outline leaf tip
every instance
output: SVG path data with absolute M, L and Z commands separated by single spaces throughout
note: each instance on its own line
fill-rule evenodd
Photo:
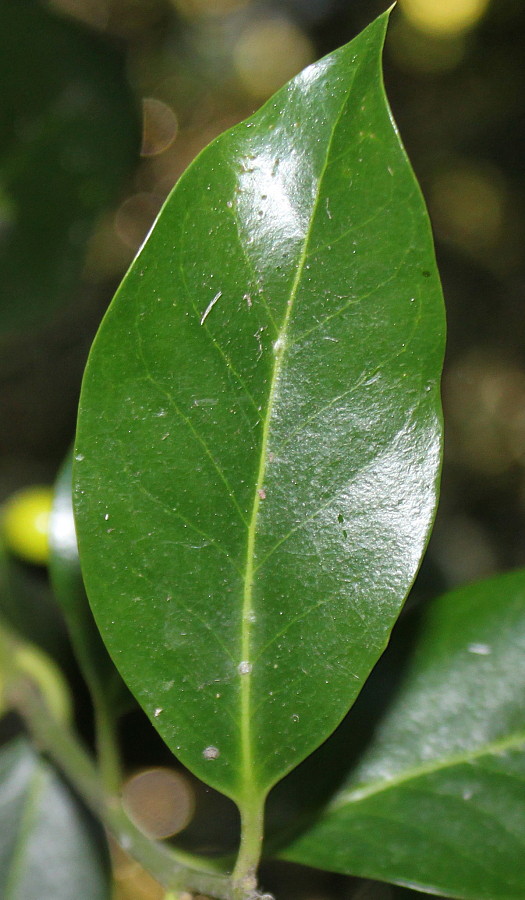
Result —
M 389 22 L 390 16 L 392 12 L 397 4 L 397 0 L 393 0 L 395 1 L 382 13 L 375 18 L 364 31 L 363 34 L 378 34 L 378 44 L 381 49 L 384 43 Z
M 383 13 L 379 15 L 378 19 L 384 21 L 385 29 L 386 30 L 390 17 L 393 11 L 397 5 L 397 0 L 394 0 L 388 8 Z

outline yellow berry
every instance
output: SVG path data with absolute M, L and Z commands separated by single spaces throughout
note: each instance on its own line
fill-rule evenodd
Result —
M 3 508 L 2 515 L 2 527 L 5 544 L 9 551 L 21 557 L 28 562 L 42 565 L 47 563 L 49 555 L 49 521 L 53 499 L 53 492 L 50 487 L 40 486 L 33 486 L 20 490 L 8 499 Z

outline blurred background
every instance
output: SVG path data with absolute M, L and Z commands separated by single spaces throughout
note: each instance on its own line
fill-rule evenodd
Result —
M 52 484 L 72 441 L 82 372 L 91 341 L 116 288 L 174 183 L 200 149 L 226 128 L 246 117 L 303 67 L 347 41 L 386 8 L 382 0 L 0 0 L 0 501 L 27 484 Z M 431 544 L 413 596 L 424 599 L 456 585 L 525 563 L 525 6 L 514 0 L 397 0 L 385 49 L 385 82 L 391 106 L 425 196 L 433 224 L 449 322 L 448 351 L 443 385 L 446 437 L 442 500 Z M 64 630 L 50 590 L 45 567 L 14 547 L 9 570 L 14 620 L 76 676 Z M 265 873 L 265 885 L 281 897 L 392 900 L 419 896 L 415 892 L 277 865 Z M 189 845 L 214 849 L 226 833 L 235 836 L 236 816 L 211 793 L 186 778 L 185 827 L 191 818 Z M 130 773 L 149 763 L 166 764 L 164 749 L 137 712 L 123 728 Z M 116 858 L 119 900 L 157 900 L 160 890 L 127 859 Z

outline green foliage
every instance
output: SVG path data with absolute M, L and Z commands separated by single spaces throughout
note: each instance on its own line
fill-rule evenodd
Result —
M 70 457 L 58 477 L 50 528 L 50 575 L 94 707 L 96 765 L 66 721 L 52 712 L 41 666 L 21 665 L 24 644 L 0 627 L 1 707 L 19 712 L 37 744 L 67 776 L 86 805 L 170 893 L 188 890 L 224 900 L 256 900 L 266 795 L 280 780 L 273 803 L 300 783 L 297 819 L 269 829 L 266 855 L 467 900 L 521 900 L 525 876 L 524 727 L 525 572 L 455 591 L 414 613 L 419 624 L 404 652 L 401 679 L 382 710 L 373 696 L 374 685 L 389 686 L 382 668 L 369 677 L 387 643 L 424 553 L 436 507 L 442 436 L 439 387 L 444 335 L 442 299 L 426 210 L 385 99 L 380 68 L 387 12 L 349 44 L 304 71 L 248 120 L 223 134 L 199 155 L 177 184 L 103 320 L 86 368 L 74 458 L 74 492 L 81 571 L 72 514 Z M 106 859 L 84 808 L 25 741 L 5 745 L 0 761 L 0 885 L 9 900 L 77 897 L 98 900 L 109 894 Z M 129 821 L 120 803 L 120 763 L 115 724 L 129 700 L 121 676 L 175 756 L 197 776 L 235 801 L 242 816 L 237 863 L 206 859 L 150 841 Z M 58 294 L 50 262 L 38 276 L 55 304 Z M 25 0 L 24 12 L 40 17 L 42 9 Z M 17 25 L 16 5 L 1 12 Z M 316 785 L 307 778 L 324 764 Z M 53 20 L 49 36 L 63 27 Z
M 525 732 L 524 709 L 525 685 L 525 572 L 517 572 L 453 591 L 430 605 L 417 632 L 417 644 L 403 681 L 364 755 L 317 823 L 284 852 L 285 857 L 308 865 L 400 883 L 451 896 L 475 900 L 519 897 L 525 882 Z
M 55 596 L 62 608 L 78 663 L 95 702 L 106 704 L 112 709 L 112 715 L 117 716 L 120 709 L 125 710 L 129 705 L 129 695 L 109 656 L 94 622 L 85 591 L 80 567 L 73 514 L 71 484 L 71 455 L 67 456 L 56 482 L 49 529 L 49 570 Z
M 120 670 L 169 746 L 196 774 L 243 805 L 259 800 L 278 779 L 325 739 L 343 717 L 380 654 L 415 573 L 434 512 L 440 436 L 437 389 L 442 355 L 442 306 L 426 212 L 389 114 L 381 83 L 380 60 L 386 17 L 381 18 L 350 45 L 314 66 L 285 87 L 261 112 L 214 142 L 185 173 L 168 200 L 147 243 L 127 275 L 96 338 L 87 367 L 80 406 L 75 468 L 77 525 L 86 586 L 101 632 Z
M 116 198 L 123 179 L 130 171 L 137 154 L 136 117 L 122 70 L 122 61 L 114 50 L 89 33 L 54 15 L 33 0 L 8 0 L 0 5 L 0 82 L 3 88 L 0 115 L 0 268 L 2 299 L 0 306 L 0 332 L 22 329 L 38 323 L 75 294 L 84 260 L 86 242 L 97 218 Z
M 108 900 L 110 892 L 107 854 L 99 827 L 87 814 L 69 788 L 47 763 L 41 759 L 25 740 L 20 739 L 4 746 L 0 752 L 0 803 L 1 817 L 0 840 L 0 893 L 5 900 L 76 900 L 80 895 L 87 900 Z

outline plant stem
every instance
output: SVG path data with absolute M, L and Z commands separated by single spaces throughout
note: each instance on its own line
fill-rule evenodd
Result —
M 240 807 L 241 819 L 241 838 L 238 856 L 232 877 L 233 887 L 233 900 L 246 900 L 256 895 L 257 880 L 256 874 L 261 855 L 263 836 L 265 795 L 254 799 Z
M 118 720 L 111 714 L 104 696 L 93 696 L 98 767 L 105 790 L 110 794 L 118 794 L 122 785 L 122 776 L 116 726 Z
M 117 796 L 108 797 L 95 765 L 76 737 L 68 727 L 53 717 L 31 679 L 19 676 L 7 685 L 6 698 L 11 706 L 21 715 L 29 731 L 40 750 L 48 755 L 75 788 L 90 809 L 104 824 L 123 849 L 132 856 L 160 882 L 166 890 L 178 891 L 182 890 L 209 895 L 220 900 L 235 900 L 232 882 L 225 876 L 205 871 L 206 863 L 204 859 L 202 871 L 187 864 L 188 857 L 143 835 L 128 818 Z

